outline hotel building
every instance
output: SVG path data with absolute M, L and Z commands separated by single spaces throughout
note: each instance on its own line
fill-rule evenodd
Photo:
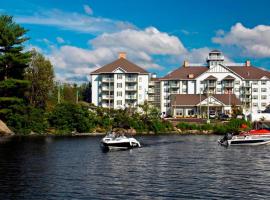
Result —
M 124 108 L 128 106 L 135 106 L 146 101 L 159 108 L 164 115 L 170 115 L 174 117 L 191 117 L 206 116 L 209 110 L 217 113 L 226 113 L 231 114 L 233 106 L 241 108 L 245 114 L 262 111 L 270 104 L 270 72 L 252 65 L 250 61 L 243 63 L 228 63 L 224 61 L 224 57 L 219 50 L 214 50 L 209 53 L 205 63 L 201 64 L 190 63 L 185 60 L 182 66 L 176 69 L 164 77 L 158 78 L 154 75 L 152 75 L 140 67 L 127 60 L 125 53 L 120 53 L 117 60 L 91 73 L 92 89 L 92 103 L 98 106 L 117 108 Z
M 148 94 L 149 86 L 150 74 L 142 68 L 131 62 L 126 59 L 126 53 L 122 52 L 119 55 L 118 59 L 113 62 L 106 65 L 91 73 L 92 93 L 92 103 L 97 106 L 100 106 L 108 108 L 112 108 L 116 109 L 123 108 L 131 106 L 133 107 L 139 104 L 141 104 L 146 100 L 148 100 Z

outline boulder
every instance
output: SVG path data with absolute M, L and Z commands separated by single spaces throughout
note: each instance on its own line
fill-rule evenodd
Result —
M 0 136 L 4 136 L 13 135 L 14 134 L 7 126 L 4 122 L 0 120 Z

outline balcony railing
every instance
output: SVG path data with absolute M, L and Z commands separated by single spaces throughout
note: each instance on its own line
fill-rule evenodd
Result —
M 148 93 L 155 93 L 154 89 L 151 89 L 151 87 L 148 91 Z
M 114 97 L 114 95 L 102 95 L 102 99 L 113 99 Z
M 114 90 L 114 87 L 110 87 L 104 86 L 102 88 L 103 91 L 109 91 L 110 89 L 110 91 Z
M 154 97 L 148 97 L 148 101 L 154 101 Z
M 225 82 L 224 87 L 234 87 L 234 84 L 232 83 L 226 83 Z
M 114 80 L 114 78 L 110 78 L 104 77 L 102 78 L 102 82 L 113 82 Z
M 208 87 L 216 87 L 216 84 L 214 83 L 209 83 L 205 86 Z
M 126 95 L 126 99 L 130 99 L 133 100 L 137 99 L 136 95 Z
M 132 78 L 128 77 L 126 78 L 126 82 L 137 82 L 137 78 L 135 77 Z
M 126 86 L 126 90 L 129 91 L 136 91 L 137 89 L 137 87 L 135 86 Z
M 174 87 L 179 87 L 179 85 L 177 84 L 172 84 L 169 86 Z

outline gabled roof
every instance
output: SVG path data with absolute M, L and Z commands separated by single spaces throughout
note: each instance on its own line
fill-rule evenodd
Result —
M 270 78 L 270 72 L 259 68 L 258 67 L 250 66 L 228 66 L 229 70 L 230 69 L 237 74 L 243 78 L 248 80 L 248 79 L 252 80 L 253 79 L 260 79 L 265 76 L 265 77 Z
M 148 72 L 142 68 L 135 64 L 131 62 L 124 58 L 119 58 L 113 62 L 106 65 L 90 73 L 93 74 L 109 73 L 113 73 L 116 69 L 120 68 L 124 70 L 127 73 L 133 73 L 144 74 L 148 74 Z
M 208 70 L 208 67 L 204 66 L 191 66 L 185 67 L 183 66 L 173 71 L 167 75 L 160 79 L 165 80 L 170 80 L 187 79 L 195 79 L 201 74 Z
M 235 80 L 235 78 L 229 75 L 224 78 L 222 79 L 225 80 Z
M 217 78 L 211 75 L 209 76 L 205 79 L 203 80 L 217 80 Z
M 173 94 L 172 97 L 172 105 L 177 105 L 182 106 L 180 105 L 187 106 L 195 106 L 206 99 L 207 99 L 207 97 L 206 95 L 194 94 Z M 214 94 L 210 96 L 209 95 L 209 99 L 211 96 L 213 97 L 219 101 L 226 105 L 241 105 L 241 103 L 239 99 L 237 98 L 235 94 Z

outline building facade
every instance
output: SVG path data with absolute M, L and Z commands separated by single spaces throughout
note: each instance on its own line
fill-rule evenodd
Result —
M 134 107 L 137 105 L 141 104 L 148 99 L 149 82 L 150 74 L 142 68 L 127 60 L 126 58 L 126 54 L 122 52 L 123 53 L 119 53 L 119 56 L 117 60 L 111 63 L 106 65 L 91 73 L 92 93 L 92 103 L 97 106 L 101 106 L 107 108 L 122 109 L 126 107 Z
M 219 113 L 224 112 L 230 114 L 231 112 L 232 106 L 241 106 L 245 114 L 248 114 L 252 112 L 258 112 L 265 109 L 270 102 L 270 73 L 267 71 L 251 65 L 250 61 L 246 61 L 245 63 L 228 63 L 224 62 L 224 57 L 221 52 L 217 50 L 214 50 L 210 52 L 205 64 L 191 64 L 184 60 L 184 65 L 162 78 L 160 78 L 160 99 L 161 111 L 167 115 L 180 116 L 190 116 L 195 114 L 201 114 L 198 107 L 201 106 L 205 110 L 205 103 L 208 102 L 207 106 Z M 189 102 L 194 102 L 194 105 L 183 105 L 186 103 L 180 100 L 189 98 Z M 209 104 L 209 102 L 213 102 L 213 98 L 215 102 L 219 102 L 219 104 Z M 193 99 L 197 99 L 201 97 L 200 103 Z M 208 99 L 203 102 L 205 95 Z
M 163 115 L 171 115 L 174 117 L 193 117 L 204 116 L 211 111 L 218 113 L 224 113 L 231 114 L 233 106 L 240 107 L 246 115 L 255 112 L 259 112 L 265 110 L 270 103 L 270 72 L 251 65 L 250 60 L 243 63 L 226 63 L 221 52 L 217 50 L 213 50 L 209 54 L 204 64 L 196 64 L 185 61 L 182 66 L 176 69 L 164 77 L 158 78 L 126 59 L 126 53 L 120 53 L 119 58 L 115 61 L 102 67 L 91 73 L 92 89 L 92 103 L 98 106 L 107 107 L 116 109 L 139 105 L 146 101 L 159 108 Z

